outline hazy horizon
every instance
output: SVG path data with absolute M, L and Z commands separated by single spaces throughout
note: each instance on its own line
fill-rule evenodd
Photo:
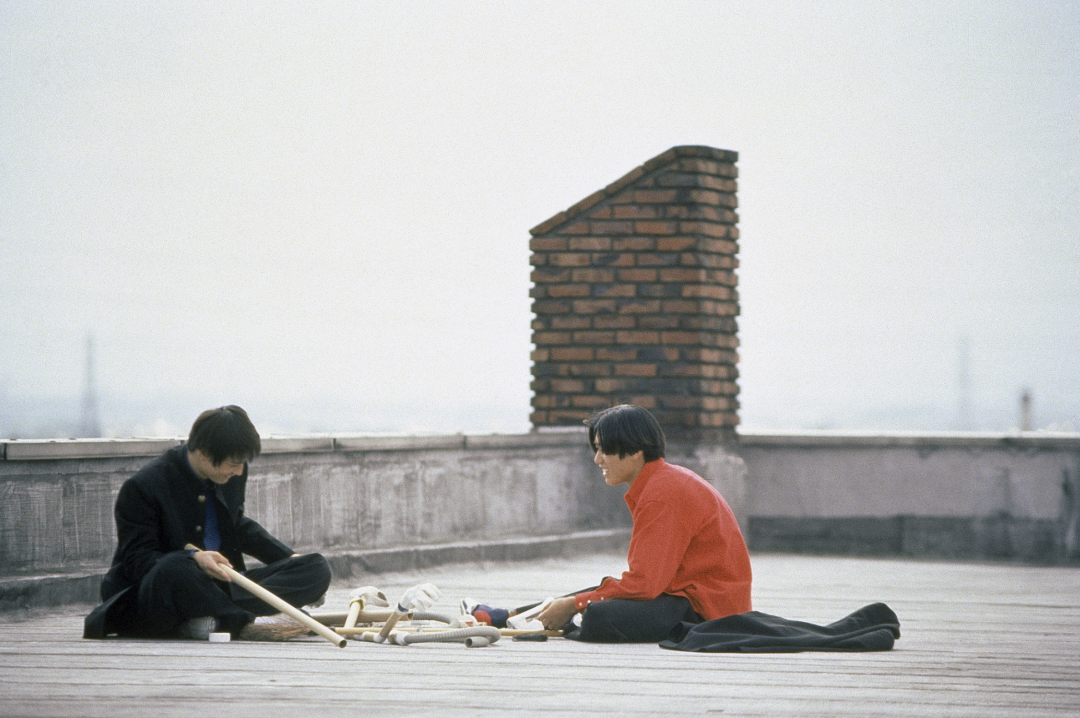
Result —
M 740 413 L 744 429 L 1010 430 L 1018 425 L 1020 393 L 1032 393 L 1034 428 L 1078 429 L 1080 418 L 1080 6 L 1066 2 L 664 2 L 205 2 L 0 3 L 0 438 L 77 431 L 86 376 L 86 339 L 93 336 L 95 388 L 103 434 L 185 433 L 198 410 L 227 403 L 242 404 L 265 432 L 519 432 L 530 428 L 529 229 L 674 145 L 700 144 L 739 152 Z

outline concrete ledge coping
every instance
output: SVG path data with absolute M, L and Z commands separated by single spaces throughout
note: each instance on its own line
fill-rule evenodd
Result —
M 454 435 L 378 436 L 338 436 L 333 439 L 336 451 L 350 452 L 363 451 L 388 451 L 465 449 L 465 437 L 461 434 Z
M 262 451 L 267 454 L 393 451 L 531 448 L 584 445 L 585 430 L 574 428 L 566 431 L 535 431 L 524 434 L 454 435 L 365 435 L 266 437 L 262 439 Z M 178 438 L 132 439 L 76 439 L 12 440 L 0 442 L 0 460 L 53 460 L 142 456 L 154 457 L 185 440 Z
M 1053 448 L 1080 449 L 1080 432 L 880 432 L 824 431 L 762 432 L 744 431 L 737 434 L 738 445 L 748 447 L 912 447 L 919 448 L 940 447 L 987 448 L 1014 447 L 1028 449 Z M 262 440 L 263 452 L 267 454 L 435 450 L 498 449 L 584 446 L 587 431 L 583 428 L 569 427 L 556 430 L 542 429 L 523 434 L 454 435 L 367 435 L 267 437 Z M 11 440 L 0 442 L 0 460 L 61 460 L 65 459 L 154 456 L 184 441 L 179 438 L 132 438 L 128 439 L 77 439 Z
M 583 444 L 582 431 L 570 432 L 531 432 L 526 434 L 452 435 L 408 436 L 340 436 L 334 438 L 335 450 L 347 452 L 366 451 L 443 450 L 482 449 L 532 448 L 554 446 L 577 446 Z
M 55 439 L 53 440 L 14 440 L 2 442 L 2 457 L 6 460 L 30 460 L 141 456 L 155 456 L 180 443 L 180 439 Z
M 850 447 L 855 446 L 876 447 L 927 447 L 996 448 L 1011 446 L 1034 449 L 1043 448 L 1080 448 L 1080 433 L 1039 431 L 1023 432 L 879 432 L 833 431 L 765 432 L 743 431 L 738 433 L 737 442 L 739 446 L 798 447 Z
M 261 440 L 262 453 L 306 453 L 331 452 L 335 450 L 335 441 L 333 437 L 266 437 Z
M 531 448 L 560 446 L 583 447 L 587 446 L 587 432 L 584 428 L 580 429 L 575 428 L 568 431 L 536 431 L 525 434 L 498 434 L 465 436 L 466 447 L 477 449 L 504 448 Z

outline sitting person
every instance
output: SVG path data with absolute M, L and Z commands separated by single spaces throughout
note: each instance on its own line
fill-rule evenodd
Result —
M 542 608 L 536 604 L 507 612 L 466 601 L 465 609 L 483 618 L 485 611 L 495 625 L 516 614 L 531 613 L 548 630 L 562 629 L 566 638 L 594 642 L 656 642 L 667 638 L 670 631 L 681 622 L 697 623 L 751 610 L 751 568 L 747 549 L 734 514 L 719 492 L 693 471 L 665 462 L 665 435 L 655 418 L 644 408 L 622 404 L 600 412 L 588 420 L 589 442 L 606 483 L 611 486 L 628 485 L 624 498 L 634 519 L 628 554 L 628 570 L 618 579 L 607 576 L 599 586 L 551 600 Z M 580 627 L 573 619 L 580 613 Z
M 85 618 L 84 638 L 102 638 L 114 633 L 124 636 L 207 638 L 210 632 L 229 632 L 233 638 L 253 640 L 278 640 L 305 634 L 308 629 L 290 621 L 265 620 L 277 610 L 233 583 L 219 565 L 230 566 L 297 608 L 317 602 L 329 587 L 331 575 L 328 563 L 321 554 L 298 555 L 243 512 L 249 462 L 261 452 L 260 436 L 243 409 L 234 405 L 204 411 L 194 422 L 186 445 L 174 446 L 123 483 L 114 506 L 118 543 L 111 567 L 101 584 L 102 603 Z M 256 558 L 265 565 L 245 572 L 244 554 Z

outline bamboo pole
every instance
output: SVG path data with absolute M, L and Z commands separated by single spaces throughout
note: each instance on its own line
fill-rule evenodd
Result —
M 276 608 L 340 648 L 344 648 L 347 642 L 345 638 L 269 591 L 225 564 L 218 564 L 219 568 L 229 575 L 230 579 L 235 583 L 270 605 Z

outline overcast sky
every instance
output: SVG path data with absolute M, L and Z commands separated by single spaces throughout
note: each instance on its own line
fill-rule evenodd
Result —
M 263 431 L 527 431 L 530 371 L 529 229 L 675 144 L 707 145 L 739 152 L 741 401 L 746 428 L 1012 428 L 1021 390 L 1032 390 L 1037 425 L 1080 428 L 1080 6 L 1075 2 L 767 2 L 666 0 L 653 2 L 0 2 L 0 419 L 21 430 L 45 406 L 58 424 L 75 421 L 85 378 L 87 336 L 93 335 L 102 425 L 112 434 L 185 432 L 196 410 L 224 403 L 244 404 Z

